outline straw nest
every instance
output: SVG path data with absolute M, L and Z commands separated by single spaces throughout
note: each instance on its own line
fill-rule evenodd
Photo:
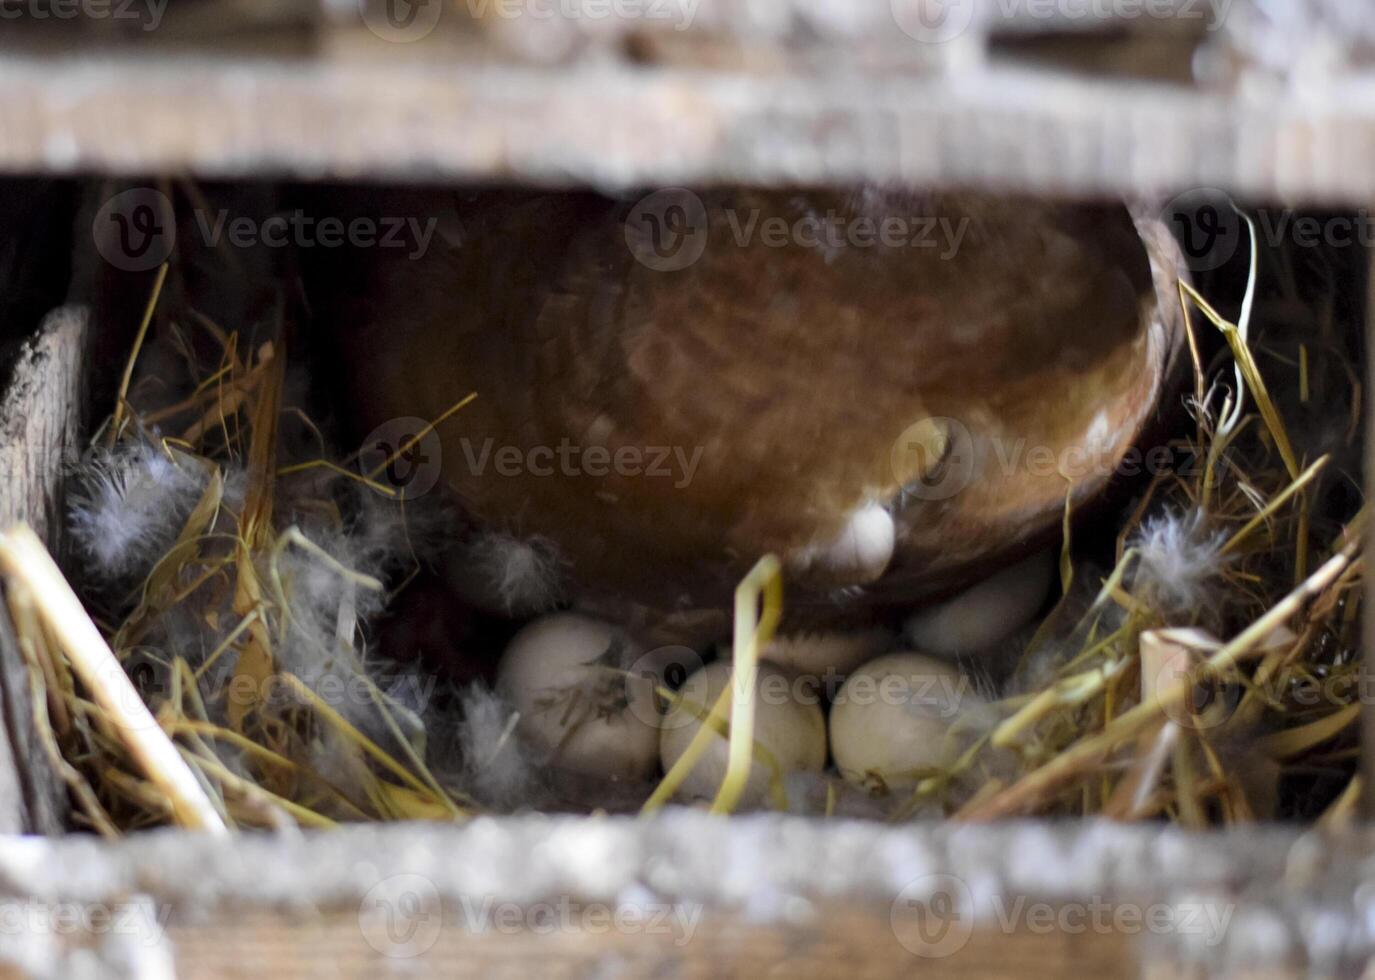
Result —
M 163 311 L 190 382 L 175 392 L 133 384 L 163 283 L 160 276 L 112 415 L 95 435 L 70 505 L 77 548 L 68 564 L 84 603 L 32 535 L 18 528 L 0 537 L 0 557 L 11 615 L 32 677 L 39 739 L 70 788 L 80 820 L 108 836 L 163 822 L 202 828 L 329 826 L 340 820 L 462 819 L 503 798 L 512 806 L 539 802 L 521 758 L 506 754 L 513 724 L 500 712 L 486 721 L 487 759 L 453 759 L 455 730 L 474 725 L 490 705 L 452 691 L 407 691 L 405 674 L 371 656 L 366 625 L 404 589 L 446 518 L 373 478 L 426 434 L 377 459 L 330 455 L 324 437 L 282 440 L 283 419 L 313 433 L 306 415 L 283 400 L 288 376 L 282 345 L 273 339 L 253 346 L 190 311 Z M 1342 329 L 1320 309 L 1309 334 L 1275 341 L 1258 332 L 1259 255 L 1239 323 L 1230 322 L 1189 286 L 1182 287 L 1193 373 L 1186 428 L 1172 445 L 1171 466 L 1147 479 L 1115 529 L 1115 547 L 1091 547 L 1066 513 L 1059 600 L 1029 642 L 986 722 L 952 768 L 920 773 L 915 788 L 882 801 L 892 820 L 940 812 L 964 821 L 1023 814 L 1104 815 L 1126 820 L 1168 818 L 1193 827 L 1294 814 L 1342 820 L 1354 805 L 1364 508 L 1359 486 L 1360 386 Z M 712 809 L 736 810 L 751 765 L 771 770 L 774 806 L 786 802 L 773 759 L 754 742 L 749 697 L 732 702 L 727 688 L 715 705 L 688 706 L 710 722 L 640 806 L 648 812 L 664 804 L 711 739 L 728 738 L 730 765 Z M 785 602 L 777 562 L 766 557 L 739 587 L 735 636 L 736 667 L 754 664 Z M 208 340 L 218 356 L 208 365 L 190 352 Z M 485 793 L 500 765 L 503 793 Z M 1226 341 L 1216 358 L 1204 354 L 1217 335 Z M 661 686 L 663 706 L 680 696 Z M 454 413 L 471 397 L 456 391 Z

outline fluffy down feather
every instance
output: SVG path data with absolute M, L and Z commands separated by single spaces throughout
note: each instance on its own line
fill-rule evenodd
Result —
M 1132 581 L 1134 594 L 1164 616 L 1178 623 L 1184 620 L 1191 622 L 1209 618 L 1213 613 L 1211 599 L 1224 567 L 1224 559 L 1220 553 L 1224 537 L 1220 533 L 1208 530 L 1200 513 L 1167 513 L 1147 520 L 1132 543 L 1139 555 Z
M 518 714 L 511 705 L 484 684 L 476 683 L 465 689 L 460 698 L 462 717 L 458 730 L 458 749 L 463 761 L 463 788 L 477 801 L 493 808 L 507 811 L 537 804 L 544 794 L 540 771 L 515 733 Z
M 208 476 L 205 469 L 190 457 L 144 439 L 126 441 L 112 449 L 96 449 L 77 467 L 69 500 L 69 526 L 74 546 L 88 575 L 97 586 L 110 589 L 128 589 L 144 579 L 172 545 L 203 492 Z

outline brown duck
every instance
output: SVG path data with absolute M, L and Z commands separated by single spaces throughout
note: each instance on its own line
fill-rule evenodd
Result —
M 475 523 L 471 546 L 489 532 L 540 543 L 569 601 L 648 616 L 717 623 L 738 580 L 763 553 L 777 553 L 787 569 L 790 610 L 803 619 L 843 618 L 850 609 L 946 594 L 998 562 L 1038 545 L 1059 525 L 1069 493 L 1079 505 L 1101 491 L 1155 410 L 1180 347 L 1174 244 L 1155 223 L 1137 221 L 1125 206 L 1064 204 L 979 196 L 891 193 L 869 188 L 851 192 L 669 191 L 618 202 L 588 194 L 411 195 L 371 206 L 445 215 L 448 228 L 419 259 L 368 262 L 342 285 L 346 368 L 361 433 L 396 417 L 437 418 L 470 390 L 479 397 L 439 426 L 442 477 Z

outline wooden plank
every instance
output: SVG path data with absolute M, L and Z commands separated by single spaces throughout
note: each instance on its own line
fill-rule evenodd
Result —
M 711 75 L 687 70 L 589 66 L 562 70 L 537 66 L 207 58 L 13 55 L 1 59 L 0 169 L 13 171 L 191 172 L 207 178 L 283 174 L 305 177 L 524 181 L 538 184 L 616 187 L 713 181 L 830 182 L 897 180 L 1057 193 L 1148 194 L 1214 185 L 1252 196 L 1334 201 L 1375 198 L 1375 168 L 1348 165 L 1375 155 L 1375 76 L 1349 78 L 1306 89 L 1230 95 L 1129 81 L 1076 82 L 1029 69 L 1006 68 L 952 81 L 939 77 L 873 79 Z
M 930 969 L 954 976 L 1033 976 L 1130 976 L 1146 964 L 1149 977 L 1213 976 L 1226 968 L 1245 976 L 1346 975 L 1375 951 L 1367 929 L 1375 839 L 1368 830 L 1334 838 L 1276 828 L 1193 835 L 1172 828 L 1107 824 L 887 825 L 763 816 L 724 820 L 673 808 L 652 820 L 534 816 L 476 820 L 463 827 L 407 824 L 352 827 L 330 832 L 221 839 L 159 830 L 105 846 L 91 837 L 0 839 L 0 930 L 22 912 L 28 925 L 0 947 L 0 963 L 35 962 L 49 975 L 62 975 L 72 949 L 105 962 L 133 958 L 141 977 L 174 963 L 180 977 L 437 975 L 478 976 L 754 976 L 776 962 L 803 976 L 904 976 Z
M 924 43 L 900 28 L 904 5 L 886 0 L 791 0 L 773 17 L 737 0 L 702 0 L 688 30 L 571 12 L 552 22 L 598 38 L 600 47 L 551 65 L 518 56 L 474 28 L 431 31 L 414 43 L 388 43 L 381 28 L 363 29 L 356 4 L 329 5 L 346 23 L 315 54 L 277 55 L 181 46 L 157 34 L 139 46 L 1 46 L 0 171 L 136 175 L 186 173 L 207 177 L 279 176 L 405 180 L 518 181 L 551 186 L 591 185 L 613 189 L 724 181 L 791 183 L 900 181 L 1077 195 L 1169 194 L 1201 186 L 1221 186 L 1241 195 L 1322 203 L 1363 202 L 1375 196 L 1375 168 L 1349 165 L 1375 155 L 1375 70 L 1366 41 L 1375 38 L 1375 7 L 1308 0 L 1302 20 L 1279 18 L 1252 0 L 1234 0 L 1217 31 L 1144 15 L 1115 22 L 1157 42 L 1178 37 L 1183 48 L 1108 56 L 1095 38 L 1100 20 L 1070 13 L 1104 6 L 993 0 L 973 8 L 978 18 L 948 43 Z M 653 37 L 679 37 L 695 56 L 638 63 L 623 48 L 650 26 Z M 1069 31 L 1087 46 L 989 47 L 997 38 L 1036 36 Z M 1214 65 L 1204 85 L 1152 81 L 1168 63 Z M 1289 80 L 1319 41 L 1326 67 Z M 525 37 L 535 20 L 496 18 L 500 31 Z M 1185 13 L 1212 12 L 1214 4 L 1180 0 Z M 1276 50 L 1291 51 L 1293 63 L 1272 64 Z
M 47 317 L 35 335 L 21 346 L 11 366 L 8 387 L 0 392 L 0 528 L 23 521 L 57 548 L 62 524 L 62 488 L 64 472 L 80 450 L 85 416 L 85 371 L 89 332 L 84 308 L 60 308 Z M 28 673 L 6 622 L 0 632 L 0 744 L 0 832 L 61 833 L 66 826 L 67 793 L 35 739 Z
M 27 676 L 23 669 L 23 662 L 7 614 L 0 612 L 0 833 L 22 833 L 32 825 L 28 790 L 20 761 L 25 768 L 36 761 L 35 753 L 20 750 L 31 730 L 25 710 L 31 702 L 27 697 L 21 700 L 13 696 L 11 692 L 26 691 Z
M 443 909 L 444 926 L 433 929 L 424 919 L 414 933 L 424 950 L 388 945 L 384 932 L 360 924 L 357 913 L 330 910 L 301 918 L 250 912 L 229 913 L 207 922 L 171 926 L 161 935 L 164 945 L 119 943 L 123 960 L 96 947 L 106 975 L 143 980 L 160 966 L 174 968 L 177 980 L 244 980 L 312 978 L 323 980 L 375 980 L 379 977 L 439 977 L 478 980 L 664 976 L 690 980 L 750 980 L 764 976 L 787 976 L 805 980 L 906 978 L 927 968 L 951 978 L 1006 978 L 1014 962 L 1016 977 L 1050 980 L 1076 973 L 1109 980 L 1139 976 L 1133 940 L 1116 934 L 1009 933 L 985 929 L 973 931 L 958 953 L 942 960 L 923 961 L 896 942 L 885 911 L 848 907 L 817 908 L 817 921 L 803 925 L 756 925 L 726 914 L 702 918 L 689 939 L 673 933 L 597 926 L 595 931 L 564 928 L 556 923 L 475 931 L 458 923 L 463 912 L 453 908 Z M 92 907 L 74 908 L 67 913 L 73 921 L 98 915 Z M 19 980 L 26 975 L 0 964 L 0 980 Z M 127 963 L 143 973 L 120 971 Z
M 221 923 L 168 930 L 181 980 L 255 980 L 264 976 L 357 980 L 407 973 L 477 980 L 536 977 L 557 980 L 603 976 L 639 977 L 670 976 L 687 980 L 747 980 L 770 975 L 822 980 L 838 977 L 903 979 L 928 966 L 939 968 L 941 976 L 956 978 L 1007 977 L 1010 962 L 1020 978 L 1058 978 L 1077 971 L 1096 978 L 1128 978 L 1137 975 L 1131 940 L 1123 935 L 976 931 L 949 957 L 925 962 L 898 943 L 889 925 L 887 909 L 832 905 L 815 908 L 816 920 L 803 924 L 754 924 L 732 915 L 705 916 L 687 939 L 682 933 L 568 929 L 552 923 L 476 932 L 453 921 L 462 917 L 461 910 L 448 909 L 432 945 L 416 956 L 398 956 L 403 947 L 389 947 L 371 927 L 361 929 L 356 914 L 326 914 L 309 923 L 290 924 L 264 914 L 231 919 L 227 936 Z
M 481 180 L 626 188 L 720 181 L 833 183 L 869 180 L 970 185 L 1058 194 L 1159 194 L 1220 185 L 1238 194 L 1324 203 L 1363 203 L 1375 196 L 1375 168 L 1349 165 L 1375 153 L 1375 8 L 1343 0 L 1300 0 L 1282 6 L 1253 0 L 1132 0 L 1117 5 L 1078 0 L 945 0 L 933 21 L 930 0 L 499 0 L 419 0 L 390 11 L 391 0 L 295 0 L 285 7 L 248 0 L 177 4 L 154 29 L 94 33 L 135 38 L 138 44 L 97 43 L 64 21 L 32 40 L 10 31 L 0 45 L 0 171 L 130 175 L 189 173 L 206 177 L 291 176 L 403 180 Z M 188 44 L 174 23 L 308 23 L 331 22 L 314 49 Z
M 62 523 L 61 485 L 65 465 L 70 464 L 81 450 L 80 430 L 85 418 L 85 382 L 88 315 L 84 308 L 59 308 L 46 318 L 35 335 L 21 346 L 10 367 L 8 388 L 0 396 L 0 489 L 0 527 L 23 521 L 29 523 L 38 534 L 54 544 Z

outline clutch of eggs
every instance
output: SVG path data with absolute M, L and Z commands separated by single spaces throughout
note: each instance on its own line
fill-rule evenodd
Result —
M 777 636 L 763 651 L 755 679 L 755 741 L 766 749 L 782 773 L 819 773 L 825 768 L 828 748 L 843 779 L 871 791 L 908 789 L 927 775 L 953 765 L 986 715 L 986 702 L 959 669 L 947 662 L 912 650 L 888 654 L 896 639 L 890 631 L 876 627 L 846 631 L 802 632 Z M 649 781 L 660 764 L 666 772 L 682 756 L 733 673 L 728 648 L 721 648 L 722 658 L 691 673 L 666 714 L 659 711 L 654 692 L 673 660 L 642 651 L 625 632 L 608 622 L 576 613 L 555 613 L 532 621 L 511 640 L 500 664 L 497 687 L 519 713 L 518 732 L 549 764 L 570 771 L 619 781 Z M 910 615 L 902 632 L 914 648 L 948 657 L 989 651 L 1028 624 L 1045 600 L 1054 572 L 1054 552 L 1043 550 L 948 600 Z M 728 741 L 717 736 L 678 790 L 684 799 L 711 799 L 726 774 Z M 754 807 L 767 801 L 771 771 L 756 757 L 741 805 Z M 822 707 L 827 678 L 843 679 L 827 719 Z

